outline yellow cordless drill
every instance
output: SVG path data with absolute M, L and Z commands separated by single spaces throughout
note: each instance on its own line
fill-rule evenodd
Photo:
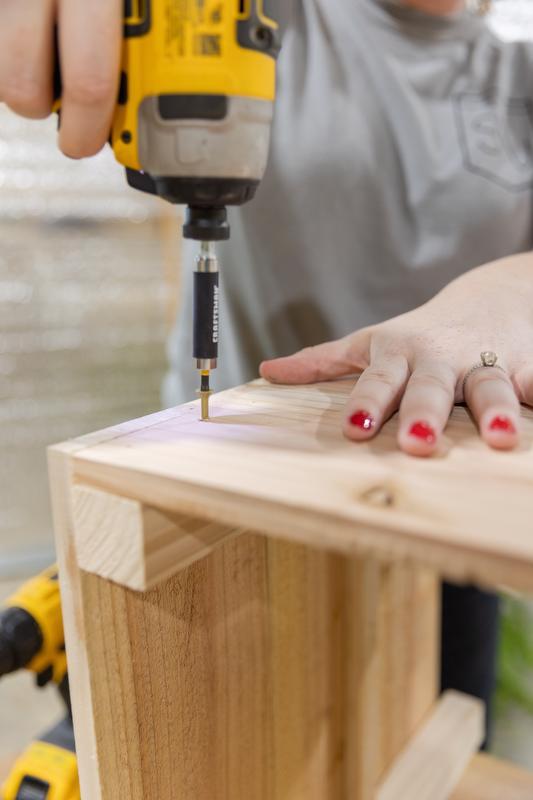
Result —
M 126 0 L 123 52 L 119 95 L 110 140 L 116 159 L 127 168 L 128 181 L 133 187 L 156 194 L 170 202 L 187 206 L 183 236 L 202 242 L 195 269 L 193 357 L 201 374 L 202 417 L 207 419 L 211 370 L 217 366 L 219 330 L 219 299 L 218 264 L 213 243 L 230 238 L 226 207 L 243 204 L 252 198 L 266 168 L 276 82 L 275 62 L 279 49 L 279 28 L 273 17 L 272 0 Z
M 60 594 L 57 568 L 53 566 L 21 586 L 18 591 L 6 600 L 0 613 L 0 677 L 22 668 L 28 669 L 36 674 L 36 681 L 39 686 L 44 686 L 52 680 L 59 685 L 67 672 Z
M 57 568 L 52 567 L 21 586 L 17 592 L 6 600 L 0 612 L 0 677 L 24 668 L 35 673 L 37 685 L 41 687 L 52 681 L 56 683 L 67 707 L 67 714 L 60 723 L 38 737 L 17 760 L 0 792 L 1 800 L 79 800 L 80 796 L 69 695 L 62 615 Z

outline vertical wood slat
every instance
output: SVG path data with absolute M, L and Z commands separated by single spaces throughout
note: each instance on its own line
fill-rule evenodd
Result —
M 89 647 L 88 654 L 98 750 L 98 765 L 104 800 L 116 798 L 122 790 L 130 800 L 266 800 L 286 798 L 318 800 L 340 797 L 340 730 L 337 697 L 333 692 L 341 631 L 335 622 L 336 558 L 297 546 L 268 541 L 258 536 L 244 535 L 223 545 L 214 553 L 148 593 L 139 594 L 83 572 L 82 581 Z
M 59 568 L 63 622 L 66 642 L 70 692 L 77 750 L 80 787 L 83 800 L 102 800 L 101 771 L 96 738 L 95 699 L 91 693 L 92 677 L 89 666 L 86 619 L 84 611 L 84 595 L 80 571 L 78 567 L 75 545 L 71 490 L 72 474 L 70 457 L 81 446 L 73 443 L 49 450 L 48 462 L 57 559 Z
M 345 668 L 347 708 L 346 720 L 345 793 L 342 800 L 373 800 L 376 787 L 382 775 L 403 748 L 433 705 L 437 695 L 439 643 L 440 586 L 437 578 L 432 572 L 399 562 L 385 564 L 371 558 L 362 557 L 346 561 L 347 587 L 345 611 L 349 629 Z
M 95 728 L 96 759 L 88 758 L 82 769 L 101 784 L 103 800 L 125 795 L 130 800 L 299 800 L 369 800 L 380 773 L 433 702 L 435 689 L 436 643 L 428 625 L 435 622 L 437 589 L 434 577 L 402 565 L 384 566 L 371 560 L 346 558 L 301 546 L 245 533 L 149 592 L 140 594 L 84 572 L 79 573 L 86 641 L 73 645 L 85 649 L 92 702 L 88 713 Z M 397 662 L 399 641 L 409 655 Z

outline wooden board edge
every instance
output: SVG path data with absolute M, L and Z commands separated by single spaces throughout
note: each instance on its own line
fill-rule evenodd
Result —
M 331 536 L 332 515 L 315 511 L 312 516 L 301 514 L 299 508 L 253 497 L 239 496 L 221 489 L 201 487 L 156 475 L 75 458 L 74 469 L 76 480 L 88 486 L 102 489 L 124 497 L 132 497 L 138 500 L 167 514 L 180 513 L 250 530 L 250 518 L 262 517 L 262 528 L 255 528 L 259 533 L 311 546 L 330 549 L 345 555 L 369 554 L 382 560 L 402 560 L 415 563 L 436 571 L 444 578 L 461 583 L 475 583 L 480 586 L 493 589 L 504 585 L 517 591 L 529 593 L 533 592 L 533 563 L 528 563 L 517 557 L 505 556 L 498 552 L 480 552 L 476 549 L 426 537 L 419 533 L 410 535 L 408 541 L 394 529 L 378 526 L 369 521 L 357 523 L 340 515 L 334 519 L 336 536 Z
M 379 786 L 376 795 L 376 800 L 398 800 L 402 798 L 415 798 L 419 800 L 447 800 L 457 786 L 471 759 L 482 743 L 484 735 L 484 708 L 481 700 L 453 691 L 448 691 L 442 695 L 431 714 L 393 764 Z
M 76 483 L 72 490 L 73 521 L 78 565 L 83 570 L 137 591 L 145 591 L 166 580 L 207 555 L 229 538 L 241 534 L 241 530 L 229 526 L 179 515 L 168 515 L 139 501 Z
M 77 760 L 82 797 L 94 800 L 102 800 L 101 787 L 99 778 L 96 735 L 92 713 L 92 689 L 86 647 L 86 632 L 81 590 L 81 581 L 75 548 L 71 499 L 72 471 L 71 457 L 78 447 L 74 442 L 48 448 L 48 463 L 50 490 L 62 603 L 63 619 L 68 660 L 69 682 L 72 701 L 74 727 L 77 749 L 88 757 Z

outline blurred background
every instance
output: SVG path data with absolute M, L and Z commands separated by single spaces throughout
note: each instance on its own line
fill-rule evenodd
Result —
M 0 602 L 22 581 L 54 561 L 53 535 L 48 494 L 46 446 L 159 409 L 160 387 L 165 368 L 165 340 L 179 292 L 179 223 L 175 208 L 128 188 L 122 171 L 108 148 L 92 160 L 70 161 L 56 149 L 56 119 L 36 122 L 22 120 L 0 105 Z M 0 784 L 3 760 L 7 761 L 64 712 L 53 688 L 38 693 L 29 674 L 5 677 L 0 684 Z
M 73 161 L 61 155 L 56 148 L 56 122 L 52 119 L 42 122 L 24 121 L 0 105 L 0 432 L 0 577 L 17 577 L 48 563 L 53 555 L 46 472 L 46 445 L 158 409 L 159 388 L 164 368 L 164 345 L 172 283 L 176 279 L 178 264 L 165 259 L 167 238 L 175 212 L 171 207 L 126 187 L 124 174 L 107 148 L 93 160 Z M 179 227 L 172 224 L 172 233 L 177 242 Z
M 91 161 L 71 161 L 56 151 L 56 121 L 27 122 L 0 108 L 0 602 L 21 580 L 53 562 L 53 537 L 49 506 L 45 446 L 154 411 L 160 407 L 160 386 L 165 368 L 165 339 L 179 293 L 179 243 L 175 209 L 128 189 L 122 172 L 107 149 Z M 519 598 L 506 599 L 501 648 L 496 733 L 492 749 L 498 754 L 533 767 L 533 607 Z M 54 692 L 47 690 L 36 698 L 28 675 L 4 679 L 0 684 L 0 759 L 16 753 L 61 710 Z M 533 38 L 533 0 L 495 0 L 490 22 L 503 38 Z

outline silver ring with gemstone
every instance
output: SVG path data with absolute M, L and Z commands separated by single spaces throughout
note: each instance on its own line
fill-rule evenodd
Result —
M 464 377 L 462 386 L 463 396 L 464 398 L 467 381 L 473 373 L 482 368 L 490 368 L 497 369 L 505 373 L 505 371 L 501 366 L 497 364 L 498 358 L 497 354 L 492 351 L 483 351 L 480 355 L 481 360 L 470 368 Z

